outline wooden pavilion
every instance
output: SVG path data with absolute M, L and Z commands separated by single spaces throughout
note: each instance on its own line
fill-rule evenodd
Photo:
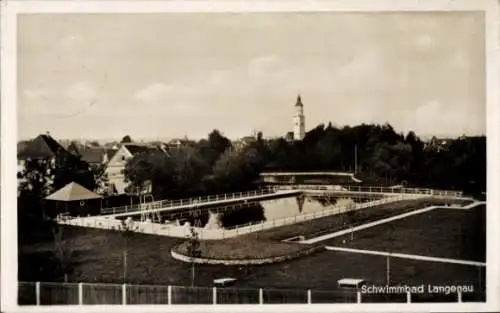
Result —
M 50 217 L 54 217 L 60 214 L 64 214 L 72 216 L 76 216 L 99 215 L 102 207 L 102 196 L 89 190 L 75 182 L 71 182 L 57 191 L 46 197 L 45 214 Z

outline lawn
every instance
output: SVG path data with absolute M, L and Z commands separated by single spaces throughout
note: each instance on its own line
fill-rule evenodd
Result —
M 122 249 L 124 240 L 121 234 L 115 231 L 73 227 L 64 227 L 65 245 L 71 253 L 70 264 L 72 270 L 68 277 L 70 281 L 123 283 Z M 139 284 L 176 284 L 181 285 L 190 283 L 190 268 L 189 264 L 174 260 L 170 254 L 171 248 L 181 243 L 182 239 L 135 233 L 128 240 L 128 282 Z M 302 245 L 291 243 L 280 243 L 279 239 L 306 233 L 315 233 L 324 228 L 336 229 L 343 226 L 342 216 L 338 215 L 319 219 L 305 223 L 291 225 L 221 241 L 213 241 L 205 245 L 205 253 L 209 256 L 216 251 L 218 257 L 224 257 L 224 253 L 239 258 L 246 253 L 248 257 L 278 255 L 304 249 Z M 54 244 L 49 241 L 21 246 L 19 252 L 19 281 L 62 281 L 62 274 L 52 256 Z M 414 202 L 396 203 L 363 210 L 363 214 L 377 220 L 379 215 L 392 211 L 399 213 L 402 208 L 417 208 L 430 204 L 426 202 Z M 214 266 L 200 272 L 198 279 L 206 283 L 219 276 L 241 276 L 239 267 Z M 281 280 L 281 286 L 290 286 L 288 282 Z M 293 262 L 308 265 L 302 259 Z M 245 252 L 231 255 L 232 250 Z M 241 268 L 245 273 L 249 268 Z M 278 266 L 287 266 L 288 262 Z M 310 271 L 316 271 L 314 265 Z
M 201 247 L 202 251 L 202 257 L 214 259 L 248 259 L 263 258 L 286 255 L 310 248 L 311 247 L 288 242 L 283 242 L 282 240 L 296 236 L 301 235 L 307 238 L 315 237 L 325 233 L 330 233 L 348 227 L 347 213 L 343 213 L 322 218 L 315 219 L 311 221 L 302 222 L 239 236 L 222 240 L 211 240 L 203 242 Z M 432 205 L 441 205 L 447 203 L 456 203 L 463 204 L 463 200 L 446 200 L 423 199 L 419 200 L 407 200 L 384 204 L 358 211 L 355 216 L 356 222 L 352 225 L 357 225 L 419 209 Z M 185 244 L 176 247 L 176 251 L 186 254 L 187 248 Z M 324 245 L 323 241 L 318 245 Z
M 243 287 L 268 287 L 281 288 L 285 286 L 292 286 L 296 288 L 308 288 L 320 290 L 333 290 L 337 289 L 336 283 L 338 279 L 349 277 L 365 279 L 369 284 L 386 284 L 386 257 L 334 251 L 325 251 L 291 261 L 264 266 L 249 267 L 245 276 L 238 284 Z M 446 284 L 475 284 L 478 289 L 480 284 L 484 286 L 484 267 L 480 274 L 478 267 L 392 258 L 391 263 L 391 284 L 403 284 L 418 285 L 423 283 Z M 479 275 L 482 275 L 480 283 Z
M 350 235 L 338 237 L 322 242 L 323 244 L 381 251 L 391 251 L 401 253 L 415 254 L 438 257 L 451 258 L 484 262 L 486 257 L 486 206 L 482 205 L 469 210 L 438 209 L 405 218 L 395 221 L 354 232 L 354 240 L 350 241 Z
M 239 278 L 236 287 L 251 287 L 284 288 L 288 287 L 299 288 L 330 289 L 335 288 L 336 281 L 343 277 L 361 277 L 370 282 L 385 282 L 385 257 L 330 251 L 323 251 L 301 258 L 285 262 L 259 266 L 248 266 L 244 267 L 215 265 L 197 265 L 196 284 L 210 286 L 213 279 L 227 276 Z M 74 271 L 69 277 L 69 281 L 122 283 L 123 266 L 121 260 L 121 238 L 119 234 L 112 231 L 90 230 L 68 227 L 67 234 L 72 232 L 75 251 L 73 267 Z M 179 241 L 166 238 L 158 241 L 158 236 L 140 234 L 130 239 L 129 243 L 128 272 L 128 282 L 133 284 L 176 285 L 189 285 L 191 281 L 190 264 L 177 261 L 171 258 L 169 249 Z M 412 283 L 429 282 L 442 283 L 477 282 L 478 274 L 476 267 L 399 259 L 395 258 L 391 261 L 394 281 Z M 46 272 L 43 276 L 39 269 L 39 257 L 42 252 L 40 247 L 38 251 L 24 252 L 20 262 L 20 281 L 56 281 L 62 279 Z

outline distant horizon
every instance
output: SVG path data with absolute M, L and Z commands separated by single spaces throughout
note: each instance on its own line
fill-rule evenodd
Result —
M 157 141 L 166 142 L 173 140 L 186 138 L 190 140 L 198 141 L 202 139 L 207 139 L 210 132 L 216 129 L 210 129 L 204 137 L 189 136 L 187 133 L 185 136 L 175 137 L 160 136 L 152 137 L 136 137 L 132 134 L 125 134 L 113 137 L 97 137 L 93 138 L 89 137 L 85 138 L 83 137 L 79 138 L 59 137 L 49 130 L 48 133 L 52 137 L 58 141 L 71 141 L 73 140 L 81 142 L 87 142 L 96 141 L 100 144 L 106 143 L 119 142 L 127 135 L 129 135 L 134 143 L 149 142 Z M 473 134 L 469 133 L 455 134 L 420 134 L 414 131 L 417 137 L 424 141 L 435 137 L 439 139 L 446 138 L 451 139 L 460 138 L 461 136 L 472 137 L 476 137 L 487 136 L 483 133 Z M 237 137 L 235 136 L 229 136 L 221 129 L 216 128 L 222 135 L 231 140 L 238 140 L 244 137 L 252 136 L 251 132 L 245 135 Z M 332 122 L 332 126 L 341 129 L 346 126 L 355 127 L 363 125 L 383 125 L 386 123 L 362 123 L 355 125 L 336 125 Z M 267 135 L 263 132 L 263 139 L 283 138 L 286 136 L 286 133 L 281 135 Z M 40 135 L 47 134 L 47 130 L 28 138 L 18 138 L 18 142 L 23 141 L 27 141 L 35 138 Z M 406 135 L 413 130 L 405 131 L 399 131 L 391 125 L 396 133 Z M 309 129 L 306 129 L 306 133 L 311 130 L 321 125 L 328 126 L 328 122 L 326 123 L 321 123 Z

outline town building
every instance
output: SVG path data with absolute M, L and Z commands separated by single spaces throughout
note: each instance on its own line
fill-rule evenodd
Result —
M 447 138 L 438 138 L 434 135 L 430 140 L 424 143 L 424 148 L 428 150 L 433 150 L 437 152 L 441 152 L 447 150 L 449 146 L 455 139 Z
M 107 175 L 109 183 L 115 193 L 120 194 L 125 194 L 127 188 L 129 184 L 125 182 L 125 177 L 124 172 L 127 162 L 135 156 L 144 153 L 166 153 L 168 156 L 168 152 L 162 147 L 154 146 L 154 147 L 142 144 L 130 143 L 123 143 L 120 147 L 111 157 L 107 163 L 105 172 Z
M 79 156 L 80 158 L 91 166 L 94 167 L 98 166 L 102 166 L 108 163 L 108 162 L 114 155 L 118 150 L 118 149 L 103 147 L 87 146 L 83 146 L 77 149 L 70 147 L 68 151 L 75 155 Z
M 17 155 L 18 172 L 21 172 L 24 168 L 26 161 L 32 159 L 44 159 L 54 163 L 55 162 L 61 160 L 65 157 L 69 156 L 70 154 L 66 149 L 47 133 L 48 134 L 42 134 L 38 136 L 32 140 L 25 142 L 21 145 Z
M 304 108 L 300 94 L 299 96 L 298 94 L 297 99 L 295 106 L 295 113 L 293 119 L 294 125 L 293 132 L 294 136 L 294 140 L 298 140 L 298 141 L 302 140 L 305 136 L 305 123 Z

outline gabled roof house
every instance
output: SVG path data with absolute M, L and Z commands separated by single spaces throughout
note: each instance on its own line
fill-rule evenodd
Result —
M 125 190 L 128 185 L 125 181 L 125 177 L 123 172 L 128 160 L 132 159 L 133 157 L 142 153 L 162 153 L 169 154 L 164 148 L 156 146 L 150 146 L 142 144 L 128 143 L 120 145 L 120 147 L 113 155 L 107 163 L 106 172 L 108 176 L 109 182 L 112 186 L 115 191 L 119 194 L 124 194 Z

